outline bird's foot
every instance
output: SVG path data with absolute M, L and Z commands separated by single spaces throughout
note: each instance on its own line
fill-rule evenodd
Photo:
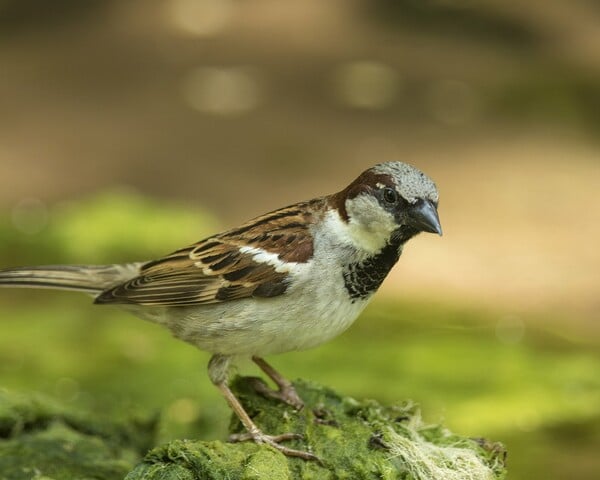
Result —
M 291 457 L 297 457 L 306 460 L 316 461 L 322 463 L 319 457 L 311 453 L 286 447 L 280 444 L 280 442 L 291 440 L 302 439 L 305 437 L 301 434 L 293 433 L 286 433 L 278 435 L 269 435 L 265 434 L 259 430 L 256 431 L 230 435 L 229 440 L 231 442 L 241 442 L 251 440 L 258 444 L 266 444 L 280 451 L 285 455 Z
M 291 382 L 280 386 L 279 390 L 274 390 L 268 387 L 266 383 L 261 379 L 257 377 L 252 377 L 252 386 L 256 392 L 265 397 L 279 400 L 293 407 L 295 410 L 299 411 L 303 409 L 304 403 L 297 393 Z

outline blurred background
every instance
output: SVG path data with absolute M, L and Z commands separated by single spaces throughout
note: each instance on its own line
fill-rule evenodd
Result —
M 389 402 L 410 398 L 420 403 L 427 421 L 442 421 L 458 433 L 502 441 L 508 446 L 510 478 L 592 479 L 600 472 L 600 155 L 600 2 L 592 1 L 345 0 L 286 2 L 271 0 L 88 0 L 1 0 L 0 7 L 0 265 L 44 263 L 97 263 L 154 258 L 271 209 L 338 190 L 375 162 L 399 160 L 415 164 L 438 183 L 444 237 L 422 236 L 411 242 L 375 300 L 355 326 L 338 340 L 309 352 L 284 355 L 272 360 L 287 376 L 310 378 L 346 394 Z M 178 437 L 213 438 L 225 436 L 227 409 L 203 373 L 208 356 L 170 338 L 167 333 L 115 309 L 90 307 L 88 298 L 67 293 L 0 290 L 0 385 L 12 390 L 45 392 L 80 407 L 112 411 L 162 411 L 157 443 Z M 248 364 L 240 372 L 256 373 Z

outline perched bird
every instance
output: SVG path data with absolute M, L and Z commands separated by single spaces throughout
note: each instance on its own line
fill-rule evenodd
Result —
M 299 437 L 293 433 L 269 436 L 257 427 L 228 386 L 228 368 L 233 357 L 248 356 L 277 384 L 277 392 L 264 387 L 262 393 L 279 399 L 299 409 L 304 405 L 292 385 L 262 358 L 267 355 L 310 348 L 328 341 L 348 328 L 365 307 L 399 257 L 406 242 L 420 232 L 442 233 L 437 211 L 438 193 L 433 181 L 414 167 L 400 162 L 390 162 L 377 165 L 365 171 L 342 191 L 289 206 L 258 217 L 240 226 L 212 236 L 157 260 L 146 262 L 100 266 L 79 265 L 26 267 L 0 270 L 0 287 L 43 287 L 81 291 L 95 296 L 95 304 L 118 304 L 140 317 L 165 326 L 178 338 L 212 354 L 207 373 L 248 431 L 234 439 L 268 444 L 291 456 L 315 460 L 313 454 L 282 446 L 281 441 Z

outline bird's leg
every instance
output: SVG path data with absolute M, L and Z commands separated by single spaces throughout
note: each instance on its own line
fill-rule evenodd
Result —
M 216 354 L 210 358 L 208 369 L 210 379 L 221 392 L 230 406 L 247 430 L 247 434 L 235 434 L 230 436 L 229 440 L 233 442 L 252 440 L 258 444 L 267 444 L 280 451 L 287 456 L 302 458 L 306 460 L 312 460 L 321 461 L 318 457 L 308 452 L 291 449 L 278 443 L 287 440 L 303 438 L 303 435 L 294 433 L 286 433 L 278 435 L 268 435 L 262 432 L 249 416 L 239 401 L 227 385 L 227 374 L 230 358 L 227 356 Z
M 304 406 L 304 403 L 297 393 L 291 382 L 285 378 L 261 357 L 253 356 L 252 359 L 264 373 L 268 375 L 278 387 L 276 391 L 269 389 L 266 385 L 261 382 L 255 382 L 255 389 L 262 395 L 280 400 L 288 404 L 297 410 L 301 410 Z

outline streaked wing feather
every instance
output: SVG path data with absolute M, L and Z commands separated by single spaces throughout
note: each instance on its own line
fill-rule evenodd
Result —
M 315 217 L 306 213 L 306 204 L 298 204 L 259 217 L 237 228 L 209 238 L 191 246 L 177 251 L 161 259 L 147 263 L 141 268 L 140 275 L 99 295 L 95 303 L 119 303 L 147 305 L 178 306 L 212 304 L 250 297 L 271 297 L 283 294 L 287 287 L 288 273 L 279 271 L 272 264 L 256 261 L 252 254 L 240 252 L 240 248 L 246 246 L 258 248 L 264 251 L 277 254 L 280 260 L 290 262 L 306 262 L 312 257 L 313 245 L 309 227 Z M 311 202 L 323 202 L 323 200 L 315 200 Z

